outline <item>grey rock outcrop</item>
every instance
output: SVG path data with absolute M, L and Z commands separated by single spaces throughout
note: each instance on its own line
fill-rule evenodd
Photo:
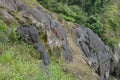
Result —
M 39 35 L 37 30 L 34 26 L 30 26 L 30 25 L 25 24 L 17 28 L 16 32 L 21 36 L 19 37 L 23 37 L 21 38 L 25 39 L 25 41 L 31 44 L 38 43 L 39 41 Z
M 42 33 L 47 35 L 47 42 L 48 46 L 52 49 L 50 50 L 53 50 L 53 48 L 58 47 L 62 48 L 62 57 L 63 59 L 61 60 L 67 61 L 65 62 L 72 61 L 72 55 L 71 51 L 67 42 L 67 38 L 66 33 L 63 27 L 58 23 L 52 20 L 50 16 L 49 16 L 44 12 L 37 9 L 31 9 L 26 6 L 22 6 L 27 8 L 21 8 L 21 10 L 19 12 L 21 13 L 22 17 L 26 19 L 25 21 L 29 22 L 29 21 L 32 22 L 32 24 L 36 25 L 36 26 L 40 33 L 41 31 Z M 25 23 L 27 22 L 22 22 Z M 28 21 L 26 20 L 30 20 Z M 64 45 L 64 49 L 63 47 Z
M 78 27 L 74 30 L 75 40 L 76 40 L 76 44 L 83 52 L 83 54 L 82 54 L 85 58 L 86 61 L 91 68 L 95 69 L 95 70 L 100 76 L 100 80 L 108 80 L 110 72 L 111 66 L 111 61 L 113 56 L 112 56 L 113 54 L 109 47 L 105 45 L 104 44 L 97 35 L 90 30 L 90 29 L 83 27 Z

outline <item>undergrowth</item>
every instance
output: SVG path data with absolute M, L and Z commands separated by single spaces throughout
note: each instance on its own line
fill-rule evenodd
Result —
M 41 61 L 37 58 L 33 57 L 33 53 L 34 54 L 36 53 L 32 47 L 32 46 L 27 44 L 23 42 L 17 42 L 13 44 L 9 43 L 2 44 L 0 47 L 2 51 L 1 55 L 0 56 L 0 80 L 47 80 L 47 79 L 44 73 L 44 69 L 40 67 L 41 63 Z M 48 80 L 77 80 L 72 74 L 68 74 L 68 73 L 62 71 L 61 67 L 56 63 L 52 61 L 50 65 L 47 67 L 49 72 L 50 73 L 49 78 Z

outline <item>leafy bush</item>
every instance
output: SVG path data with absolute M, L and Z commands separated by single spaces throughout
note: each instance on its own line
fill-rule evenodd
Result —
M 16 27 L 13 23 L 10 28 L 9 39 L 9 41 L 13 42 L 18 41 L 19 36 L 20 38 L 19 34 L 16 33 Z
M 76 16 L 74 16 L 75 22 L 81 24 L 85 24 L 85 23 L 87 19 L 87 15 L 82 9 L 81 7 L 80 9 L 80 7 L 76 5 L 71 5 L 73 6 L 69 6 L 71 10 L 75 13 L 76 13 Z
M 94 31 L 94 32 L 100 36 L 102 36 L 103 32 L 104 32 L 103 29 L 102 24 L 98 15 L 94 15 L 90 16 L 86 23 L 86 27 L 88 27 Z
M 1 20 L 0 21 L 0 42 L 7 42 L 8 40 L 8 28 L 6 24 Z
M 3 33 L 7 33 L 7 26 L 1 19 L 0 22 L 0 31 L 5 32 Z
M 18 40 L 19 35 L 17 35 L 15 31 L 16 31 L 16 26 L 13 24 L 12 24 L 8 27 L 1 19 L 0 22 L 0 42 L 3 42 L 1 43 L 11 41 L 13 42 Z
M 68 21 L 75 22 L 75 19 L 71 17 L 66 16 L 63 14 L 61 14 L 59 15 Z
M 115 37 L 107 37 L 109 36 L 106 37 L 105 35 L 103 36 L 107 38 L 103 38 L 103 42 L 104 41 L 106 45 L 108 45 L 113 48 L 118 45 L 118 39 Z
M 80 7 L 76 5 L 68 5 L 64 4 L 60 1 L 57 2 L 56 0 L 44 0 L 40 1 L 38 0 L 43 6 L 50 10 L 59 14 L 61 14 L 59 15 L 65 19 L 65 20 L 78 23 L 84 24 L 86 20 L 86 15 Z

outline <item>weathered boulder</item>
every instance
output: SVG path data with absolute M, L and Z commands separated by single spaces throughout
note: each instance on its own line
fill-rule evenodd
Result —
M 46 65 L 50 64 L 50 60 L 46 52 L 44 47 L 43 47 L 41 43 L 40 45 L 39 38 L 38 29 L 37 31 L 36 27 L 25 24 L 17 28 L 16 32 L 17 30 L 17 32 L 20 36 L 21 37 L 28 43 L 33 44 L 34 49 L 38 52 L 40 53 L 40 59 L 42 59 L 43 63 Z
M 17 28 L 17 30 L 16 30 L 19 35 L 24 39 L 25 39 L 25 41 L 31 44 L 38 43 L 39 41 L 39 37 L 38 30 L 33 26 L 27 25 L 25 24 Z
M 115 65 L 115 69 L 113 71 L 113 75 L 117 77 L 117 80 L 120 80 L 120 45 L 118 45 L 118 46 L 114 48 L 114 52 L 115 62 L 116 60 Z
M 71 50 L 68 44 L 67 43 L 64 45 L 62 45 L 62 57 L 64 62 L 68 61 L 66 62 L 72 62 L 73 61 L 73 57 L 71 51 Z
M 39 43 L 35 43 L 33 47 L 34 47 L 34 49 L 40 53 L 40 59 L 42 59 L 43 63 L 46 65 L 50 64 L 50 59 L 47 54 L 44 47 Z

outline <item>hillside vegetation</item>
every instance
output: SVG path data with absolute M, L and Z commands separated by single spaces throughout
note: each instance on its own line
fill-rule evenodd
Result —
M 81 25 L 82 23 L 82 25 L 91 29 L 101 37 L 101 38 L 104 42 L 106 44 L 112 47 L 113 47 L 114 45 L 115 47 L 118 42 L 118 40 L 116 36 L 120 31 L 119 28 L 120 19 L 119 21 L 119 6 L 118 1 L 110 0 L 64 0 L 66 1 L 62 0 L 38 0 L 44 7 L 52 11 L 57 13 L 66 20 L 72 22 L 77 23 Z
M 92 80 L 100 77 L 95 73 L 96 71 L 90 67 L 87 63 L 86 58 L 81 54 L 84 54 L 84 51 L 82 51 L 82 47 L 86 47 L 83 49 L 90 51 L 91 57 L 92 53 L 96 53 L 94 49 L 97 47 L 99 47 L 97 43 L 98 42 L 104 43 L 113 48 L 110 49 L 114 49 L 117 44 L 118 46 L 120 29 L 119 24 L 120 23 L 119 6 L 118 1 L 110 0 L 17 0 L 12 0 L 11 3 L 7 3 L 10 1 L 6 0 L 5 0 L 6 2 L 2 1 L 5 3 L 10 5 L 6 6 L 8 5 L 0 5 L 0 80 Z M 20 40 L 20 35 L 16 33 L 16 30 L 19 26 L 24 24 L 25 23 L 31 25 L 38 29 L 39 35 L 39 41 L 44 48 L 49 57 L 51 62 L 48 66 L 44 66 L 42 62 L 42 59 L 40 59 L 40 53 L 36 52 L 32 45 L 28 44 L 25 40 L 21 39 Z M 84 33 L 84 38 L 91 39 L 91 42 L 87 43 L 84 39 L 82 43 L 88 44 L 86 45 L 81 47 L 80 41 L 78 46 L 77 44 L 76 46 L 74 31 L 79 26 L 81 29 L 80 34 Z M 49 38 L 52 33 L 52 37 L 51 42 L 53 39 L 57 41 L 58 39 L 58 42 L 53 41 L 57 44 L 51 47 L 50 48 L 51 45 L 47 43 Z M 61 58 L 65 56 L 69 60 L 70 53 L 71 53 L 72 56 L 70 61 L 63 62 Z M 88 49 L 89 45 L 92 46 L 92 51 Z M 88 30 L 88 32 L 83 30 L 85 29 L 82 26 L 88 27 L 84 30 Z M 17 1 L 20 3 L 20 6 L 15 6 L 18 5 L 16 2 Z M 58 56 L 56 56 L 58 51 L 61 54 Z M 61 46 L 57 46 L 59 45 L 57 43 L 59 43 L 62 42 Z M 62 52 L 65 48 L 67 52 Z M 49 75 L 45 73 L 48 71 Z M 103 54 L 100 54 L 104 56 L 104 51 Z M 102 38 L 103 42 L 100 40 Z M 12 1 L 13 1 L 13 5 L 12 6 Z M 95 44 L 95 47 L 92 45 Z M 86 34 L 88 34 L 87 38 Z M 66 49 L 66 45 L 67 43 L 67 47 Z M 50 51 L 50 49 L 52 50 L 54 51 Z M 93 44 L 90 43 L 92 43 L 93 40 Z M 111 74 L 110 77 L 111 79 Z

